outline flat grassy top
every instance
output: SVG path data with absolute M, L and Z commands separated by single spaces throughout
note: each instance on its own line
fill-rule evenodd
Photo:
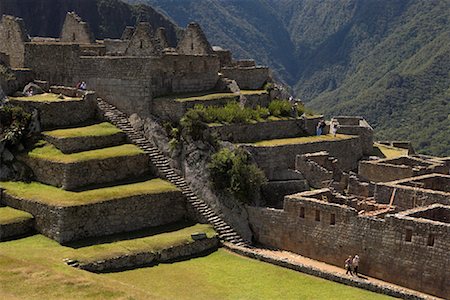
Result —
M 386 296 L 335 283 L 265 263 L 237 256 L 221 249 L 207 256 L 186 261 L 127 271 L 107 274 L 94 274 L 70 267 L 62 263 L 63 259 L 71 256 L 74 252 L 73 248 L 65 247 L 41 235 L 36 235 L 31 237 L 0 243 L 0 294 L 3 299 L 220 299 L 373 299 L 392 299 Z
M 399 148 L 383 145 L 384 144 L 375 143 L 374 146 L 374 154 L 377 156 L 383 157 L 384 155 L 384 158 L 394 158 L 406 155 L 408 155 L 408 150 L 406 149 Z
M 61 99 L 58 98 L 59 94 L 47 93 L 43 93 L 45 94 L 32 95 L 34 96 L 26 97 L 10 97 L 10 99 L 20 101 L 44 102 L 50 102 L 69 101 L 80 101 L 83 99 L 81 98 L 74 98 L 65 96 Z
M 277 146 L 295 144 L 307 143 L 325 141 L 330 141 L 343 140 L 348 139 L 353 137 L 353 136 L 341 134 L 337 134 L 335 138 L 332 134 L 326 134 L 328 135 L 312 136 L 292 138 L 280 139 L 278 139 L 261 141 L 251 144 L 258 147 L 264 147 Z
M 14 223 L 23 221 L 28 219 L 32 219 L 33 217 L 32 215 L 26 212 L 18 210 L 8 207 L 0 207 L 0 225 L 2 225 Z
M 31 200 L 49 205 L 64 206 L 80 205 L 94 203 L 140 195 L 164 193 L 178 191 L 174 185 L 167 181 L 160 179 L 153 179 L 147 181 L 110 187 L 90 190 L 79 192 L 66 191 L 62 189 L 36 182 L 29 183 L 19 182 L 0 182 L 0 187 L 4 188 L 6 193 L 19 198 Z
M 268 94 L 267 90 L 242 90 L 240 91 L 242 95 L 255 95 Z
M 99 149 L 68 154 L 63 153 L 53 145 L 44 141 L 40 141 L 32 151 L 28 152 L 28 156 L 32 158 L 45 160 L 47 161 L 63 163 L 73 163 L 90 160 L 98 160 L 116 157 L 127 156 L 134 156 L 139 155 L 144 153 L 141 149 L 136 146 L 132 144 L 127 144 Z
M 99 244 L 81 248 L 75 250 L 73 258 L 85 263 L 109 258 L 121 255 L 135 254 L 139 253 L 150 252 L 155 253 L 163 249 L 184 244 L 188 244 L 194 242 L 190 235 L 197 232 L 205 232 L 208 238 L 212 238 L 216 234 L 212 226 L 208 224 L 197 224 L 192 226 L 170 232 L 153 235 L 134 239 L 124 240 L 108 243 Z
M 50 131 L 43 132 L 43 134 L 49 136 L 57 138 L 67 138 L 82 137 L 103 136 L 107 136 L 116 134 L 122 132 L 122 131 L 110 123 L 106 122 L 97 124 L 83 127 L 65 129 L 61 129 Z

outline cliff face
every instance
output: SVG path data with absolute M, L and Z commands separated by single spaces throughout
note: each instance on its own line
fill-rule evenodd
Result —
M 172 22 L 149 6 L 145 5 L 130 5 L 117 0 L 47 0 L 43 1 L 29 0 L 0 0 L 0 16 L 4 14 L 17 16 L 24 19 L 28 32 L 32 36 L 41 36 L 58 37 L 61 31 L 64 20 L 67 12 L 74 11 L 85 21 L 89 23 L 91 29 L 97 38 L 119 38 L 126 26 L 133 26 L 139 21 L 144 21 L 149 22 L 154 29 L 161 27 L 165 27 L 168 40 L 171 45 L 175 45 L 180 29 Z

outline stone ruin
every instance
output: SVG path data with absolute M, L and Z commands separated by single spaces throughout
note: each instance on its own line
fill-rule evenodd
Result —
M 150 169 L 155 174 L 166 174 L 166 179 L 178 186 L 193 206 L 186 211 L 183 196 L 176 192 L 172 195 L 177 202 L 173 215 L 167 216 L 167 206 L 159 207 L 156 216 L 145 215 L 138 221 L 145 224 L 146 218 L 161 219 L 155 223 L 195 215 L 208 221 L 217 220 L 215 213 L 223 215 L 232 226 L 220 225 L 220 236 L 234 235 L 233 227 L 242 235 L 262 245 L 290 251 L 341 267 L 347 255 L 358 253 L 362 259 L 361 273 L 444 298 L 449 297 L 450 197 L 450 159 L 416 155 L 408 142 L 381 142 L 389 147 L 407 149 L 408 155 L 397 157 L 374 157 L 372 128 L 363 117 L 337 116 L 331 119 L 339 123 L 337 136 L 322 140 L 311 139 L 322 116 L 310 116 L 294 119 L 210 127 L 206 131 L 247 150 L 258 167 L 264 171 L 268 181 L 262 188 L 263 206 L 246 206 L 239 214 L 216 203 L 204 201 L 221 213 L 204 206 L 196 211 L 199 200 L 196 194 L 213 197 L 199 187 L 188 189 L 193 180 L 184 181 L 188 167 L 186 163 L 175 172 L 168 163 L 156 161 Z M 95 40 L 88 26 L 75 13 L 68 13 L 60 38 L 28 37 L 21 19 L 4 15 L 0 23 L 0 59 L 16 72 L 32 72 L 37 79 L 45 80 L 47 85 L 73 85 L 83 79 L 96 94 L 87 94 L 83 104 L 73 103 L 63 107 L 39 107 L 45 127 L 61 125 L 74 120 L 79 123 L 96 115 L 95 97 L 106 99 L 124 113 L 119 116 L 138 114 L 145 132 L 144 137 L 132 132 L 128 137 L 137 143 L 156 138 L 155 125 L 151 123 L 150 116 L 166 121 L 178 120 L 196 104 L 221 106 L 235 100 L 248 107 L 267 106 L 275 97 L 269 91 L 255 92 L 271 81 L 269 68 L 258 66 L 251 60 L 233 60 L 230 51 L 210 45 L 198 24 L 190 23 L 176 45 L 169 45 L 163 28 L 152 29 L 147 22 L 125 28 L 121 39 Z M 65 208 L 56 213 L 52 206 L 45 207 L 54 220 L 49 221 L 39 204 L 22 205 L 13 197 L 7 197 L 7 204 L 33 211 L 41 231 L 61 242 L 85 235 L 94 236 L 101 234 L 94 221 L 88 221 L 83 232 L 80 219 L 72 218 L 70 210 L 79 210 L 81 215 L 101 215 L 100 210 L 89 211 L 78 207 Z M 74 189 L 97 182 L 98 176 L 85 178 L 69 167 L 56 166 L 59 173 L 46 169 L 53 167 L 28 159 L 42 183 Z M 174 95 L 191 92 L 229 92 L 226 99 L 179 101 Z M 111 206 L 110 230 L 122 230 L 114 212 L 117 207 Z M 133 202 L 133 207 L 118 207 L 128 212 L 131 221 L 133 214 L 146 209 Z M 69 145 L 52 140 L 59 148 L 80 151 L 79 144 Z M 78 92 L 74 89 L 53 86 L 53 91 L 65 94 Z M 148 160 L 129 163 L 130 171 L 139 171 L 138 165 L 148 165 Z M 161 155 L 158 151 L 145 144 L 143 149 L 152 155 Z M 70 116 L 71 105 L 79 106 L 77 114 Z M 57 230 L 48 224 L 52 221 L 63 226 Z M 121 126 L 129 121 L 122 119 L 114 125 Z M 324 133 L 329 134 L 329 121 Z M 102 117 L 112 116 L 108 110 Z M 255 91 L 244 95 L 243 90 Z

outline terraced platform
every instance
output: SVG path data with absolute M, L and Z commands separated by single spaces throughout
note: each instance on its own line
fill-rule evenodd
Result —
M 257 147 L 271 147 L 288 145 L 310 143 L 328 141 L 333 141 L 344 140 L 348 139 L 353 138 L 353 136 L 341 134 L 337 134 L 336 137 L 330 134 L 325 135 L 315 136 L 310 136 L 290 138 L 276 139 L 259 141 L 252 144 Z
M 101 272 L 135 268 L 175 260 L 179 260 L 209 252 L 216 250 L 218 246 L 218 240 L 217 235 L 211 225 L 199 224 L 176 223 L 146 230 L 119 235 L 109 236 L 94 240 L 96 244 L 90 245 L 88 240 L 69 245 L 75 248 L 73 253 L 67 261 L 70 265 L 78 267 L 82 269 L 94 272 Z
M 131 144 L 127 144 L 99 149 L 85 151 L 69 154 L 65 154 L 53 145 L 44 141 L 36 143 L 34 148 L 25 155 L 20 157 L 33 171 L 38 181 L 63 188 L 67 190 L 72 190 L 91 185 L 108 183 L 122 180 L 128 178 L 134 178 L 146 175 L 150 175 L 149 159 L 140 148 Z
M 75 128 L 61 129 L 50 131 L 46 131 L 42 133 L 46 141 L 56 146 L 63 153 L 68 154 L 107 147 L 116 146 L 125 143 L 126 137 L 122 131 L 113 125 L 107 122 Z
M 158 226 L 182 220 L 186 215 L 185 199 L 180 190 L 168 182 L 161 179 L 154 179 L 145 181 L 77 192 L 66 191 L 55 187 L 35 182 L 31 183 L 17 182 L 0 182 L 0 188 L 4 189 L 2 201 L 7 205 L 31 213 L 35 218 L 35 226 L 38 231 L 60 243 L 64 243 L 89 237 L 131 231 L 154 226 Z
M 44 128 L 49 128 L 69 126 L 82 123 L 95 117 L 95 93 L 91 92 L 87 92 L 82 98 L 74 97 L 69 97 L 61 95 L 47 93 L 28 97 L 13 97 L 9 98 L 10 103 L 29 109 L 32 108 L 39 111 L 41 126 Z
M 0 241 L 2 241 L 25 235 L 32 231 L 33 227 L 33 216 L 26 212 L 14 209 L 10 207 L 0 207 Z

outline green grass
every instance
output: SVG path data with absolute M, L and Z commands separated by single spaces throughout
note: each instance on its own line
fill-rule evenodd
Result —
M 316 142 L 327 141 L 332 141 L 349 139 L 353 137 L 353 136 L 346 135 L 342 134 L 337 134 L 336 137 L 335 137 L 330 134 L 326 134 L 328 135 L 312 136 L 301 137 L 293 138 L 279 139 L 259 141 L 260 142 L 253 143 L 254 146 L 261 147 L 279 146 L 284 145 L 296 144 Z
M 197 224 L 192 226 L 183 228 L 175 231 L 132 239 L 117 241 L 109 243 L 104 243 L 80 248 L 76 250 L 72 258 L 84 263 L 106 259 L 118 256 L 122 256 L 143 253 L 156 253 L 164 249 L 185 244 L 189 244 L 193 242 L 190 234 L 201 232 L 206 233 L 208 238 L 213 238 L 216 234 L 211 225 L 205 224 Z
M 127 144 L 99 149 L 68 154 L 65 154 L 55 147 L 55 146 L 44 141 L 41 141 L 37 143 L 35 148 L 29 152 L 28 151 L 28 156 L 31 158 L 44 160 L 53 162 L 64 163 L 74 163 L 83 161 L 94 160 L 98 160 L 116 157 L 127 156 L 134 156 L 139 155 L 144 153 L 141 149 L 136 146 L 131 144 Z
M 80 101 L 83 99 L 81 98 L 75 98 L 64 96 L 63 95 L 63 99 L 59 99 L 59 94 L 45 93 L 44 94 L 32 95 L 34 96 L 26 97 L 27 96 L 21 97 L 10 97 L 11 100 L 23 101 L 42 102 L 50 102 L 69 101 Z
M 400 148 L 388 146 L 386 145 L 375 143 L 374 146 L 374 154 L 378 156 L 381 154 L 381 157 L 388 158 L 395 158 L 401 156 L 408 155 L 408 151 L 409 150 Z
M 267 90 L 242 90 L 240 91 L 242 95 L 255 95 L 268 94 Z
M 0 296 L 4 299 L 369 299 L 391 299 L 386 296 L 335 283 L 265 263 L 237 256 L 221 249 L 207 256 L 177 263 L 163 264 L 149 268 L 143 268 L 130 271 L 106 274 L 94 274 L 70 267 L 62 263 L 63 259 L 72 256 L 75 251 L 71 248 L 63 246 L 41 235 L 36 235 L 31 237 L 0 243 Z
M 116 134 L 122 132 L 122 131 L 110 123 L 106 122 L 97 124 L 83 127 L 65 129 L 61 129 L 50 131 L 43 132 L 43 134 L 49 136 L 57 138 L 69 138 L 82 137 L 103 136 L 107 136 Z
M 94 203 L 127 197 L 141 195 L 154 194 L 179 191 L 174 185 L 167 181 L 160 179 L 153 179 L 147 181 L 129 184 L 78 192 L 66 191 L 62 189 L 36 182 L 29 183 L 19 182 L 0 182 L 0 187 L 4 188 L 6 193 L 18 198 L 31 200 L 49 205 L 68 206 Z
M 18 210 L 8 207 L 0 207 L 0 225 L 2 225 L 14 223 L 23 221 L 29 219 L 33 218 L 34 217 L 30 214 L 26 212 Z

